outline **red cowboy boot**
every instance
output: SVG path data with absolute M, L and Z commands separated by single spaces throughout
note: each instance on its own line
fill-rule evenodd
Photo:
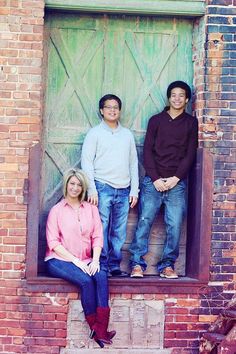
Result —
M 95 336 L 95 330 L 93 328 L 94 325 L 96 320 L 96 314 L 94 314 L 96 313 L 85 316 L 87 322 L 89 326 L 91 331 L 89 336 L 92 340 L 92 337 L 102 349 L 104 346 L 103 342 L 97 338 Z
M 97 307 L 96 316 L 96 320 L 94 325 L 93 328 L 95 332 L 95 338 L 101 341 L 106 344 L 112 344 L 112 343 L 111 339 L 115 336 L 116 332 L 117 331 L 113 331 L 109 332 L 107 331 L 109 320 L 110 312 L 110 308 L 108 307 Z

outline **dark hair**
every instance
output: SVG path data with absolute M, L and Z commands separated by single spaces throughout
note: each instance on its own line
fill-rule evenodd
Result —
M 121 99 L 117 96 L 113 94 L 107 94 L 105 95 L 100 99 L 99 104 L 99 109 L 103 109 L 105 104 L 105 101 L 110 100 L 114 100 L 118 103 L 119 109 L 120 110 L 121 110 L 122 104 Z
M 171 90 L 175 88 L 180 88 L 184 90 L 186 94 L 186 98 L 191 99 L 191 91 L 190 86 L 186 83 L 182 81 L 175 81 L 173 82 L 168 86 L 167 91 L 167 95 L 168 99 L 170 98 L 171 94 Z

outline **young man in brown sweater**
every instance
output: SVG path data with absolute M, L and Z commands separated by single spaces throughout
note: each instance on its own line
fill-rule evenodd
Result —
M 157 265 L 157 269 L 161 277 L 168 278 L 179 278 L 174 269 L 174 265 L 179 253 L 179 242 L 181 231 L 181 227 L 185 213 L 186 207 L 186 179 L 189 171 L 194 160 L 198 143 L 198 122 L 196 118 L 185 112 L 185 108 L 191 96 L 191 89 L 184 81 L 175 81 L 168 86 L 167 93 L 167 97 L 169 101 L 169 106 L 165 108 L 162 112 L 150 118 L 144 144 L 144 165 L 146 172 L 141 188 L 139 218 L 135 234 L 129 250 L 131 254 L 130 263 L 132 269 L 131 273 L 131 277 L 142 277 L 147 265 L 143 257 L 148 251 L 148 243 L 150 231 L 155 218 L 159 211 L 162 204 L 164 205 L 164 218 L 166 229 L 166 236 L 162 256 Z

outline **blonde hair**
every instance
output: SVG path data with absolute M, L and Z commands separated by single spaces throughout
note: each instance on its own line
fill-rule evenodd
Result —
M 70 179 L 74 176 L 81 182 L 82 186 L 82 193 L 80 194 L 78 198 L 81 202 L 85 200 L 86 194 L 88 187 L 88 182 L 87 177 L 84 172 L 80 169 L 74 169 L 72 168 L 65 172 L 63 176 L 63 194 L 65 198 L 67 194 L 67 186 Z

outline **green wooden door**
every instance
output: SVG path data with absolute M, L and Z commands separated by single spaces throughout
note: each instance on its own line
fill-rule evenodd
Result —
M 47 58 L 46 73 L 46 84 L 44 126 L 44 141 L 43 146 L 44 152 L 42 168 L 42 215 L 45 215 L 51 206 L 56 203 L 61 196 L 61 177 L 64 171 L 72 166 L 80 166 L 81 147 L 86 133 L 89 128 L 99 123 L 98 102 L 102 94 L 113 93 L 121 97 L 123 103 L 122 116 L 121 120 L 123 125 L 131 129 L 135 137 L 140 159 L 140 173 L 143 174 L 142 163 L 142 147 L 146 128 L 149 117 L 153 114 L 162 110 L 166 101 L 166 89 L 169 82 L 180 78 L 191 84 L 192 78 L 192 21 L 170 18 L 123 16 L 64 14 L 54 14 L 47 15 L 46 22 L 46 54 Z M 157 256 L 157 244 L 163 243 L 164 231 L 162 226 L 158 227 L 158 238 L 155 225 L 151 238 L 150 257 L 150 273 L 154 271 L 153 265 Z M 127 249 L 136 221 L 136 212 L 132 212 L 129 219 L 129 236 L 124 251 L 124 267 L 126 267 Z

